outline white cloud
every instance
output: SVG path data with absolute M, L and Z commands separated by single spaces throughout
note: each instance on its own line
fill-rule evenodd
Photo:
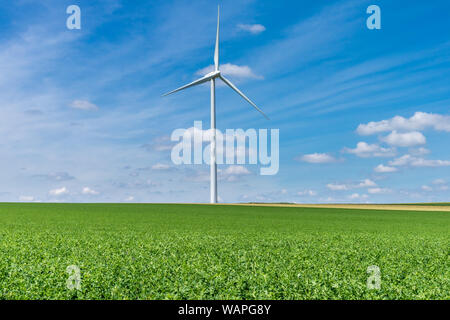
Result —
M 55 196 L 59 196 L 63 195 L 68 194 L 68 191 L 66 187 L 62 187 L 62 188 L 53 189 L 49 191 L 49 194 Z
M 241 176 L 250 175 L 251 173 L 248 169 L 243 166 L 239 165 L 233 165 L 229 166 L 224 170 L 219 169 L 218 171 L 220 178 L 225 180 L 229 182 L 233 182 L 238 181 Z
M 431 160 L 422 158 L 414 157 L 408 154 L 391 161 L 388 163 L 392 166 L 408 166 L 408 165 L 416 167 L 435 167 L 450 166 L 450 161 L 448 160 Z
M 154 151 L 155 150 L 161 152 L 167 151 L 172 149 L 174 144 L 173 143 L 168 135 L 165 135 L 157 137 L 150 143 L 147 143 L 140 146 L 150 152 Z
M 368 197 L 368 195 L 364 194 L 360 195 L 359 193 L 354 193 L 350 195 L 349 198 L 350 199 L 354 200 L 357 199 L 367 199 Z
M 99 192 L 88 187 L 84 187 L 82 190 L 82 194 L 89 195 L 98 195 L 99 193 Z
M 383 148 L 376 144 L 369 144 L 365 142 L 358 142 L 356 148 L 353 149 L 349 148 L 344 148 L 344 150 L 342 151 L 349 153 L 357 155 L 359 157 L 367 158 L 368 157 L 390 157 L 395 155 L 395 149 L 393 148 Z
M 361 182 L 361 183 L 356 186 L 361 188 L 365 187 L 373 187 L 377 185 L 375 182 L 369 179 L 366 179 Z
M 249 66 L 241 66 L 228 63 L 220 65 L 220 72 L 226 76 L 241 78 L 263 79 L 263 77 L 254 73 Z M 199 75 L 203 76 L 213 71 L 214 71 L 214 67 L 215 66 L 211 65 L 197 71 L 196 74 Z
M 395 130 L 392 132 L 387 136 L 381 139 L 385 142 L 389 144 L 394 146 L 405 147 L 409 147 L 418 145 L 422 145 L 426 143 L 426 139 L 424 135 L 420 132 L 416 131 L 404 133 L 399 133 Z
M 404 155 L 391 161 L 389 161 L 389 164 L 393 166 L 405 166 L 411 163 L 416 158 L 411 156 L 412 155 L 406 154 L 408 155 Z
M 376 167 L 375 167 L 374 171 L 380 173 L 385 173 L 394 172 L 398 171 L 398 169 L 394 167 L 386 166 L 382 164 L 381 164 Z
M 151 166 L 153 167 L 150 167 L 154 170 L 166 170 L 170 168 L 170 166 L 166 164 L 158 163 Z
M 53 172 L 55 173 L 43 174 L 38 174 L 33 176 L 33 177 L 47 180 L 54 181 L 66 181 L 75 179 L 75 177 L 71 176 L 69 173 L 65 172 Z
M 226 156 L 234 154 L 237 157 L 258 157 L 258 149 L 251 143 L 240 144 L 236 142 L 243 141 L 247 141 L 252 134 L 245 131 L 234 130 L 233 134 L 227 134 L 226 131 L 216 137 L 217 145 L 217 160 L 219 164 L 226 162 Z M 203 129 L 195 127 L 191 127 L 185 130 L 183 138 L 184 141 L 190 141 L 192 145 L 198 142 L 203 144 L 210 142 L 213 131 L 210 129 Z M 203 159 L 210 159 L 210 147 L 204 148 Z
M 240 175 L 246 175 L 250 174 L 250 171 L 243 166 L 237 165 L 233 165 L 235 166 L 230 166 L 226 169 L 224 171 L 225 174 Z
M 25 196 L 23 195 L 19 197 L 19 201 L 26 202 L 33 202 L 35 201 L 35 197 L 31 196 Z
M 382 188 L 369 188 L 368 191 L 368 193 L 373 194 L 381 194 L 390 193 L 391 191 L 390 189 Z
M 315 153 L 311 154 L 308 154 L 304 155 L 299 159 L 305 162 L 312 163 L 329 163 L 336 162 L 336 159 L 332 156 L 328 154 L 322 153 Z
M 238 29 L 249 32 L 253 34 L 258 34 L 266 30 L 266 29 L 263 25 L 259 24 L 239 24 L 237 25 Z
M 171 145 L 158 145 L 154 146 L 154 148 L 156 151 L 168 151 L 172 149 L 174 147 Z
M 134 200 L 134 196 L 128 196 L 125 200 L 125 201 L 130 202 Z
M 300 196 L 316 196 L 317 194 L 317 192 L 313 190 L 306 190 L 302 191 L 299 191 L 297 194 Z
M 420 158 L 418 158 L 411 162 L 412 167 L 413 166 L 420 167 L 435 167 L 450 166 L 450 161 L 448 160 L 432 160 Z
M 377 133 L 398 130 L 406 131 L 421 130 L 428 128 L 432 128 L 436 130 L 450 132 L 450 116 L 429 113 L 421 112 L 416 112 L 413 116 L 408 119 L 400 116 L 396 116 L 390 119 L 377 122 L 370 122 L 366 124 L 361 124 L 358 126 L 357 131 L 360 135 L 369 135 Z
M 437 185 L 444 184 L 447 182 L 443 179 L 435 179 L 432 183 Z
M 421 187 L 422 190 L 427 191 L 432 191 L 433 190 L 430 186 L 424 185 Z
M 423 147 L 419 147 L 421 148 L 413 148 L 409 150 L 409 153 L 413 155 L 418 156 L 425 155 L 430 153 L 430 150 L 427 149 Z
M 71 104 L 70 106 L 73 108 L 81 110 L 90 111 L 95 111 L 99 109 L 98 106 L 86 100 L 74 100 Z
M 328 185 L 327 183 L 327 188 L 334 191 L 339 191 L 348 190 L 348 186 L 343 184 L 335 184 L 329 183 Z
M 353 189 L 360 188 L 375 187 L 377 184 L 373 181 L 369 179 L 365 179 L 360 182 L 361 183 L 345 184 L 335 184 L 331 183 L 327 184 L 327 188 L 334 191 L 340 191 Z

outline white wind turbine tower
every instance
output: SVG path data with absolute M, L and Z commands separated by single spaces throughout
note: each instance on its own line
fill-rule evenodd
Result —
M 219 24 L 220 8 L 218 8 L 217 28 L 215 48 L 214 59 L 214 71 L 209 73 L 203 77 L 188 84 L 167 93 L 162 96 L 166 96 L 184 89 L 210 81 L 211 89 L 211 127 L 212 131 L 211 142 L 211 149 L 210 156 L 211 154 L 210 167 L 210 203 L 217 203 L 217 174 L 216 151 L 216 123 L 215 100 L 215 79 L 218 78 L 222 80 L 226 84 L 236 92 L 249 103 L 267 119 L 270 120 L 261 110 L 232 83 L 222 75 L 219 69 Z

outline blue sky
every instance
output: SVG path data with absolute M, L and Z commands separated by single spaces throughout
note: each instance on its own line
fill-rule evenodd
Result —
M 336 202 L 409 202 L 450 200 L 450 37 L 448 1 L 378 1 L 221 1 L 221 62 L 235 67 L 227 76 L 268 114 L 271 120 L 267 121 L 228 88 L 217 86 L 217 128 L 276 128 L 280 130 L 280 169 L 276 176 L 261 176 L 257 167 L 251 165 L 235 170 L 219 165 L 219 195 L 222 202 L 251 201 Z M 35 1 L 19 0 L 0 4 L 0 166 L 0 201 L 131 202 L 207 202 L 209 198 L 209 169 L 207 165 L 175 166 L 170 159 L 171 142 L 167 140 L 174 129 L 192 127 L 195 120 L 203 120 L 204 127 L 209 126 L 209 89 L 202 85 L 163 99 L 161 94 L 197 78 L 200 70 L 213 63 L 217 1 Z M 68 30 L 66 9 L 71 3 L 81 7 L 81 30 Z M 368 30 L 366 9 L 371 3 L 381 7 L 381 30 Z

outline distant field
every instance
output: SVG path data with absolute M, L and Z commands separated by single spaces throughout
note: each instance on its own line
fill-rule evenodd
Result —
M 235 205 L 256 206 L 289 207 L 318 208 L 329 208 L 352 209 L 358 209 L 381 210 L 390 210 L 413 211 L 450 211 L 450 204 L 446 203 L 431 203 L 397 204 L 305 204 L 283 203 L 244 203 L 240 204 L 225 204 L 228 205 Z
M 140 204 L 0 204 L 0 299 L 450 299 L 449 269 L 450 212 L 397 211 L 330 208 L 280 207 L 260 206 Z M 81 291 L 71 291 L 66 288 L 66 269 L 71 264 L 81 268 Z M 367 266 L 378 265 L 381 271 L 381 290 L 366 288 Z
M 439 203 L 416 203 L 410 205 L 426 206 L 450 206 L 450 202 L 441 202 Z

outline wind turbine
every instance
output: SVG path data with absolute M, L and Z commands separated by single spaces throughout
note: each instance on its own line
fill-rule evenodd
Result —
M 202 84 L 209 81 L 210 82 L 211 106 L 211 127 L 212 131 L 211 142 L 211 150 L 210 154 L 211 158 L 210 163 L 210 203 L 217 203 L 217 174 L 216 151 L 216 122 L 215 101 L 216 103 L 215 94 L 215 82 L 216 78 L 221 80 L 238 94 L 258 111 L 267 119 L 270 120 L 254 102 L 253 102 L 246 96 L 230 81 L 222 75 L 219 69 L 219 31 L 220 7 L 218 7 L 217 30 L 214 57 L 214 70 L 201 78 L 165 94 L 163 96 L 169 95 L 187 88 Z

